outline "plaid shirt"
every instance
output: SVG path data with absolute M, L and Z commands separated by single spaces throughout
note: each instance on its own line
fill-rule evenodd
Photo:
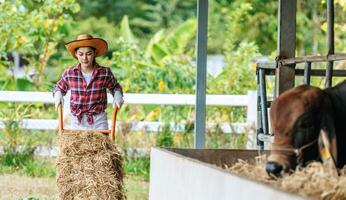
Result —
M 53 96 L 56 91 L 61 91 L 62 95 L 66 94 L 68 90 L 71 90 L 70 106 L 71 110 L 71 114 L 77 117 L 79 122 L 81 122 L 83 114 L 87 115 L 87 120 L 89 124 L 93 124 L 93 115 L 98 114 L 102 112 L 106 109 L 107 105 L 107 94 L 106 90 L 107 88 L 114 97 L 114 91 L 119 90 L 122 94 L 122 88 L 113 75 L 110 68 L 106 67 L 99 66 L 98 64 L 95 65 L 90 82 L 87 84 L 83 76 L 80 68 L 80 64 L 69 68 L 64 72 L 61 78 L 58 82 L 53 92 Z

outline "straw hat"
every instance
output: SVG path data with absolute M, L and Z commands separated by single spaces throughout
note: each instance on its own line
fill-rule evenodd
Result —
M 98 56 L 102 55 L 107 51 L 108 47 L 108 45 L 106 41 L 100 38 L 93 38 L 91 35 L 87 34 L 81 34 L 77 36 L 77 40 L 71 41 L 65 44 L 65 46 L 72 56 L 77 59 L 76 55 L 75 54 L 75 50 L 80 47 L 92 47 L 96 49 L 96 56 Z

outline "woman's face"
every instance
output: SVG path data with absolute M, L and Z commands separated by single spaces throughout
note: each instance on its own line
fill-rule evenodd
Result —
M 79 62 L 83 68 L 88 68 L 93 66 L 93 62 L 95 57 L 95 50 L 93 48 L 89 47 L 80 47 L 75 53 L 77 58 Z

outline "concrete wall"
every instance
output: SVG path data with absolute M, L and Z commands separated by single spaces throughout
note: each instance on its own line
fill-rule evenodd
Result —
M 257 200 L 296 200 L 305 198 L 275 189 L 261 183 L 252 181 L 230 173 L 214 165 L 200 161 L 205 160 L 207 156 L 211 163 L 222 163 L 218 160 L 222 157 L 228 157 L 230 162 L 234 162 L 236 159 L 234 155 L 238 156 L 243 154 L 250 156 L 250 154 L 256 155 L 258 151 L 249 151 L 245 152 L 236 150 L 219 150 L 173 149 L 151 148 L 151 155 L 150 180 L 150 185 L 149 200 L 233 200 L 246 200 L 250 199 Z M 192 155 L 194 158 L 183 156 L 185 155 Z M 221 153 L 224 156 L 216 156 Z M 196 158 L 200 155 L 201 159 Z M 211 161 L 213 157 L 215 160 Z M 228 156 L 226 156 L 228 151 Z

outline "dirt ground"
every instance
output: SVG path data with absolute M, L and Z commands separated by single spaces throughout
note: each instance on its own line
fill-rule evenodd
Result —
M 50 200 L 57 199 L 56 193 L 57 193 L 55 178 L 35 178 L 24 176 L 9 174 L 4 175 L 0 175 L 0 200 L 13 200 L 26 199 L 37 200 L 41 199 Z M 144 200 L 148 199 L 149 183 L 132 176 L 125 177 L 125 186 L 127 193 L 128 200 Z
M 0 175 L 0 199 L 5 200 L 27 198 L 31 197 L 37 199 L 56 199 L 56 193 L 55 178 L 35 178 L 23 176 L 15 175 Z

